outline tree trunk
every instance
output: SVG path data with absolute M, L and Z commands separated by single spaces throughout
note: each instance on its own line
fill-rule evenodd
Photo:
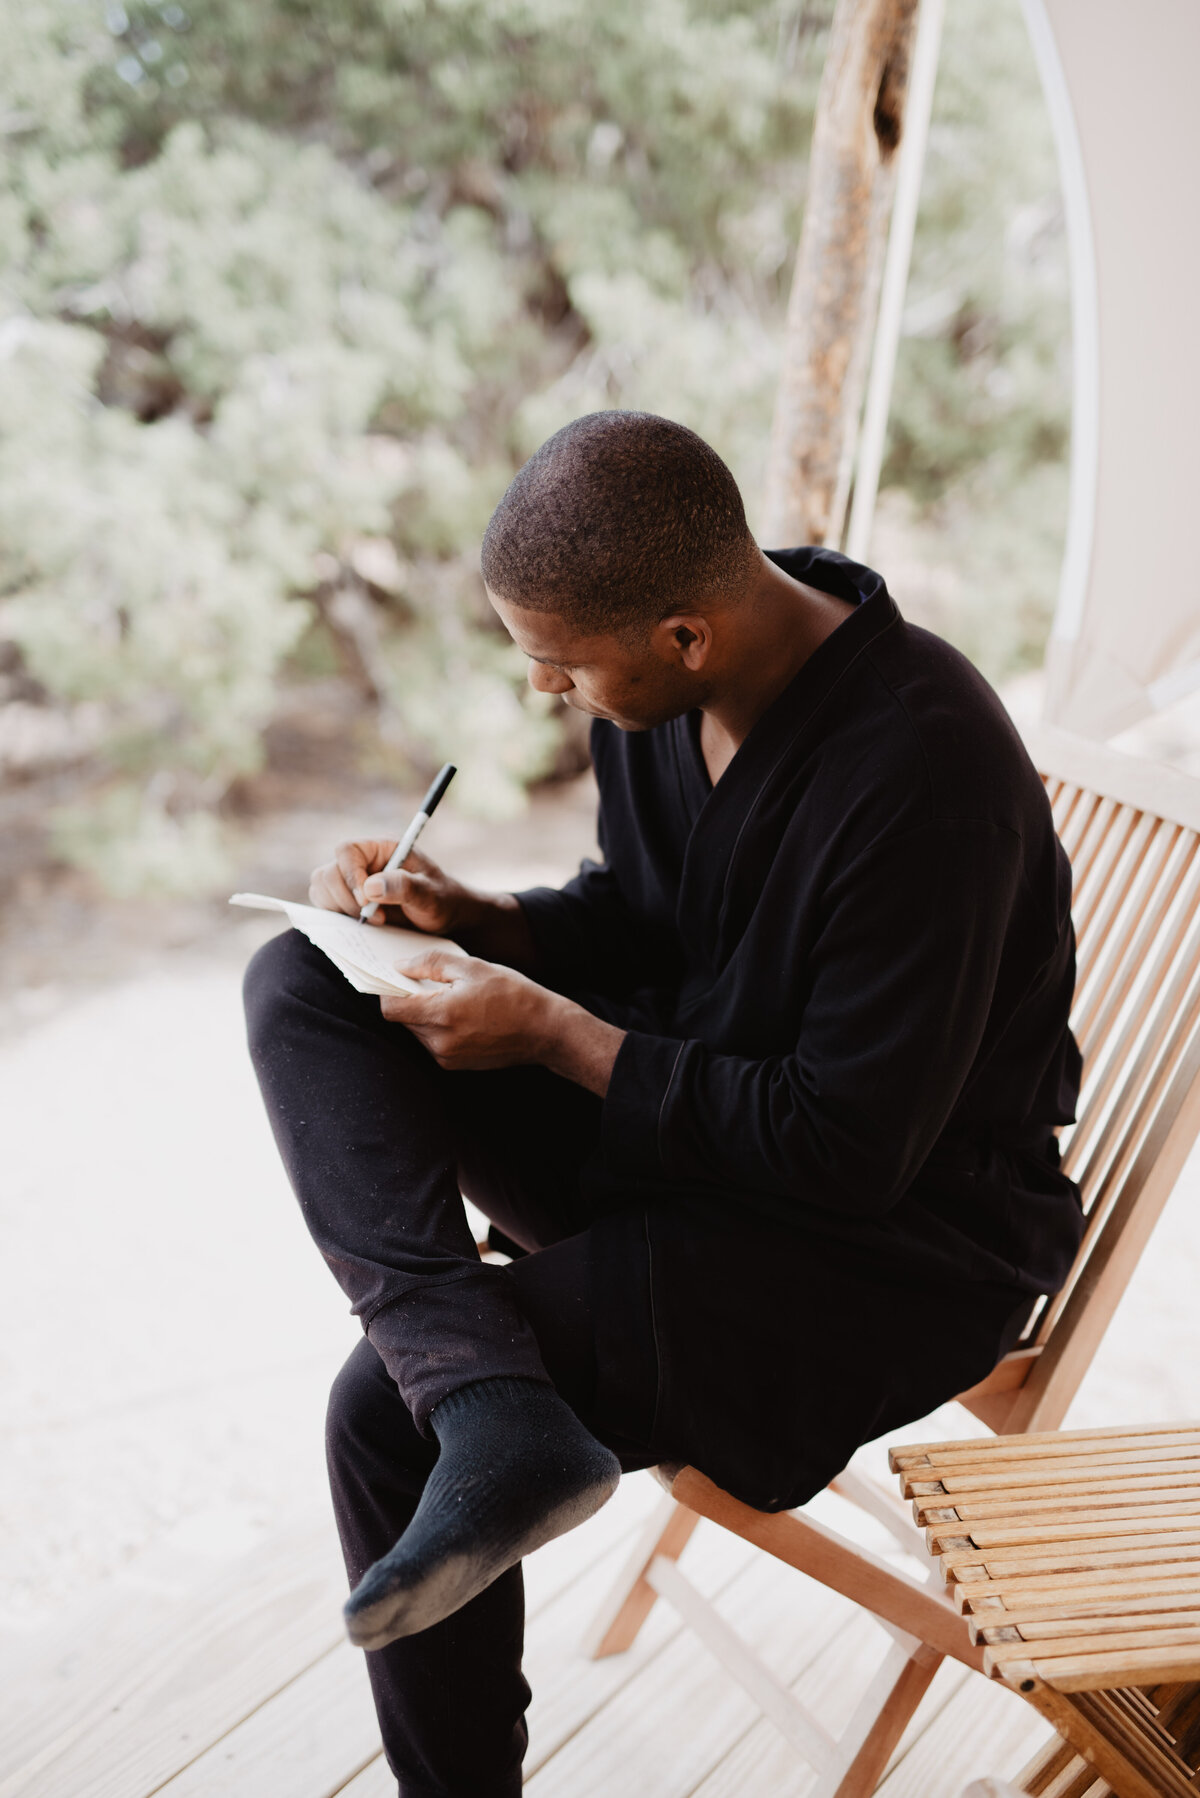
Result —
M 837 0 L 817 104 L 806 205 L 788 310 L 783 361 L 766 482 L 764 541 L 774 547 L 810 544 L 837 546 L 841 540 L 888 226 L 919 0 Z

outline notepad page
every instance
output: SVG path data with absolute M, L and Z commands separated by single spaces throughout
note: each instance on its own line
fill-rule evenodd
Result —
M 234 894 L 229 903 L 285 913 L 293 927 L 299 930 L 336 965 L 356 991 L 383 996 L 399 992 L 412 993 L 436 989 L 438 982 L 413 980 L 402 972 L 402 964 L 434 949 L 463 957 L 466 952 L 451 940 L 395 926 L 365 925 L 345 914 L 257 894 Z

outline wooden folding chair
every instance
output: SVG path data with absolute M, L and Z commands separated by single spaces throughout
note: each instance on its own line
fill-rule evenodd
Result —
M 1078 1123 L 1062 1133 L 1063 1165 L 1082 1188 L 1088 1225 L 1079 1255 L 1063 1291 L 1035 1315 L 1021 1343 L 958 1401 L 994 1432 L 1026 1432 L 1058 1428 L 1097 1349 L 1200 1127 L 1200 782 L 1061 732 L 1040 731 L 1029 741 L 1073 868 L 1078 977 L 1072 1021 L 1085 1061 Z M 656 1469 L 671 1496 L 640 1539 L 617 1587 L 589 1632 L 587 1646 L 596 1657 L 628 1649 L 657 1599 L 664 1596 L 820 1776 L 811 1798 L 862 1798 L 873 1792 L 894 1748 L 945 1655 L 981 1671 L 983 1661 L 942 1594 L 800 1511 L 766 1515 L 732 1498 L 692 1467 Z M 709 1519 L 864 1606 L 896 1639 L 839 1741 L 773 1677 L 681 1571 L 677 1559 L 701 1516 Z M 850 1468 L 831 1484 L 834 1491 L 883 1523 L 906 1551 L 921 1554 L 922 1543 L 895 1497 L 876 1482 Z

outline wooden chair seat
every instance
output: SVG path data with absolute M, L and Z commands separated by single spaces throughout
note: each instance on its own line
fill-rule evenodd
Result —
M 896 1448 L 889 1458 L 972 1644 L 983 1649 L 983 1671 L 1021 1695 L 1052 1723 L 1059 1739 L 1024 1772 L 1017 1790 L 1054 1798 L 1097 1798 L 1111 1790 L 1119 1798 L 1193 1798 L 1200 1787 L 1200 1423 L 1001 1436 Z

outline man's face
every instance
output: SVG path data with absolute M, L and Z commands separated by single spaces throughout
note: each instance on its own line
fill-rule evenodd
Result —
M 537 691 L 560 695 L 568 705 L 591 716 L 606 718 L 625 731 L 640 731 L 668 721 L 702 702 L 701 686 L 672 653 L 674 638 L 670 629 L 659 626 L 631 645 L 612 635 L 582 635 L 556 614 L 517 607 L 488 590 L 489 600 L 517 646 L 529 659 L 529 682 Z

